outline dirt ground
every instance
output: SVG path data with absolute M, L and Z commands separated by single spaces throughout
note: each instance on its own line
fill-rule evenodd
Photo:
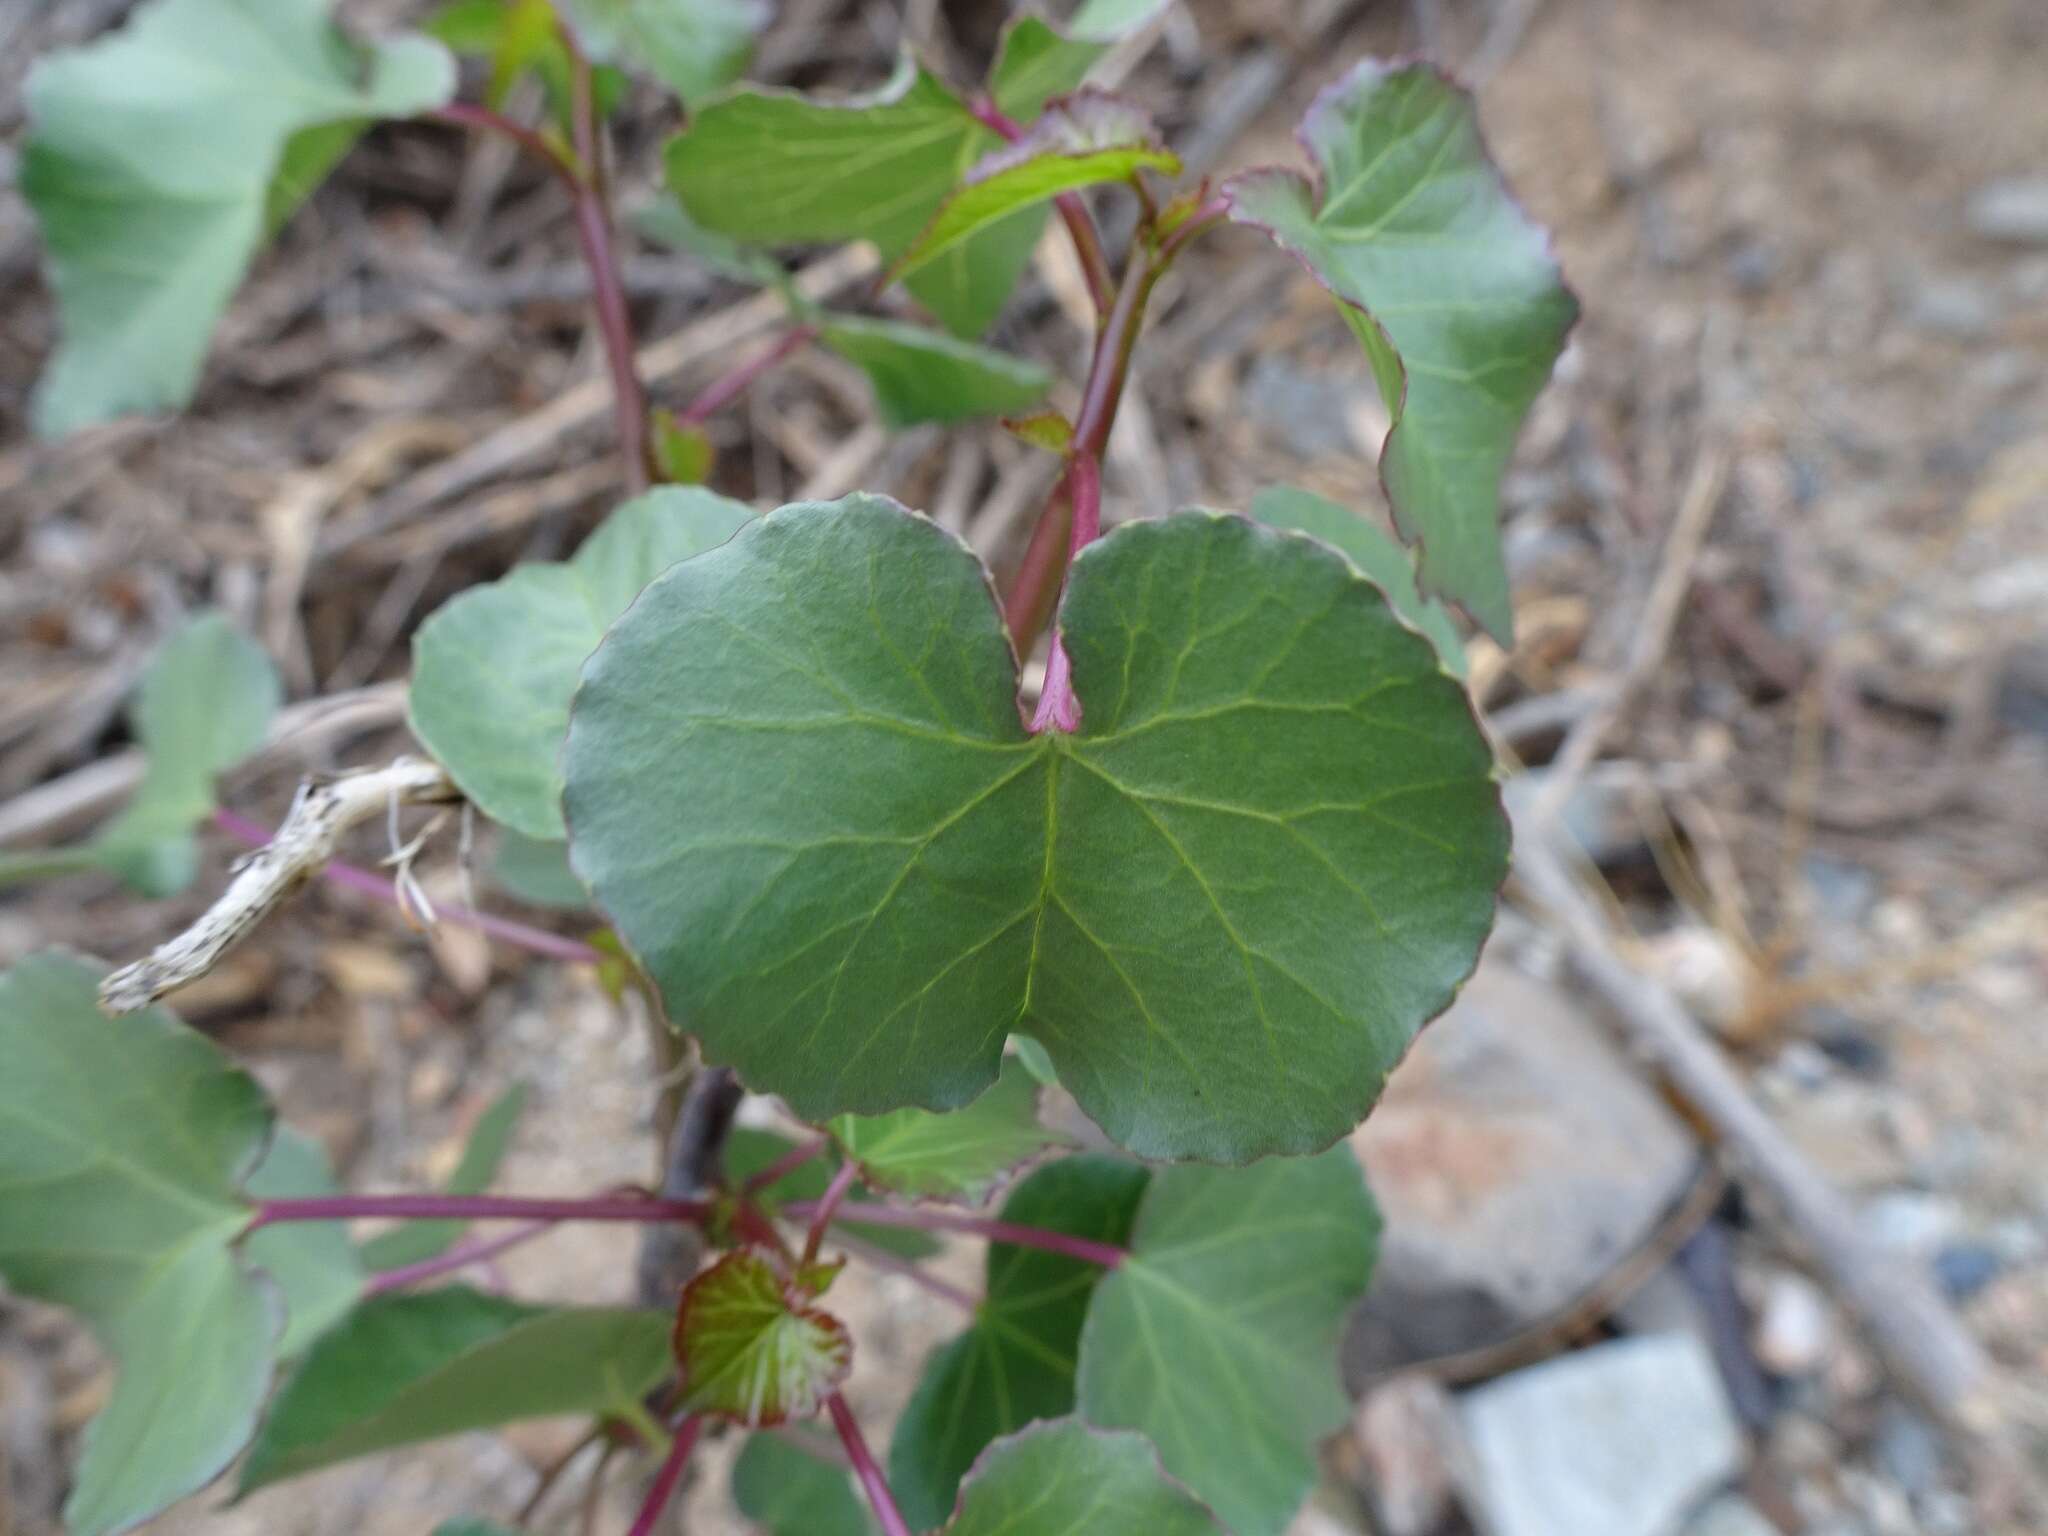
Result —
M 2048 230 L 1998 233 L 1980 213 L 1986 187 L 2048 172 L 2048 9 L 2037 0 L 1710 0 L 1190 0 L 1127 79 L 1192 162 L 1214 172 L 1292 155 L 1286 136 L 1313 92 L 1360 55 L 1422 48 L 1479 77 L 1488 138 L 1526 204 L 1549 227 L 1586 314 L 1509 474 L 1505 497 L 1519 645 L 1473 644 L 1473 687 L 1518 756 L 1539 770 L 1637 648 L 1646 598 L 1682 506 L 1704 497 L 1709 516 L 1677 623 L 1581 787 L 1626 953 L 1695 1003 L 1773 1112 L 1905 1261 L 1929 1265 L 2002 1372 L 2003 1464 L 1900 1449 L 1900 1393 L 1839 1303 L 1828 1357 L 1757 1438 L 1749 1492 L 1777 1529 L 1840 1536 L 2048 1530 L 2048 625 Z M 300 699 L 404 677 L 409 630 L 452 591 L 570 548 L 615 500 L 603 412 L 552 431 L 538 412 L 603 369 L 588 332 L 565 202 L 544 178 L 438 129 L 379 130 L 264 257 L 223 330 L 192 409 L 45 445 L 27 436 L 26 399 L 54 327 L 30 219 L 12 190 L 0 200 L 0 818 L 8 840 L 74 831 L 78 813 L 7 817 L 124 741 L 119 704 L 151 647 L 182 610 L 219 603 L 265 641 Z M 574 1193 L 649 1174 L 654 1093 L 646 1031 L 585 976 L 445 931 L 430 945 L 347 895 L 316 891 L 179 1008 L 255 1068 L 293 1123 L 321 1137 L 355 1188 L 415 1188 L 448 1169 L 473 1118 L 514 1078 L 534 1089 L 502 1188 Z M 1369 460 L 1385 421 L 1353 342 L 1318 291 L 1249 234 L 1210 237 L 1163 291 L 1106 472 L 1111 516 L 1148 516 L 1188 502 L 1240 509 L 1258 485 L 1289 479 L 1366 508 L 1382 505 Z M 872 487 L 934 512 L 1000 563 L 1014 559 L 1050 477 L 997 429 L 882 435 L 860 382 L 829 359 L 799 358 L 716 423 L 718 489 L 771 502 Z M 150 1530 L 315 1536 L 422 1532 L 452 1513 L 510 1514 L 572 1430 L 542 1426 L 336 1470 L 223 1513 L 209 1494 Z M 51 1310 L 0 1302 L 0 1532 L 52 1532 L 64 1461 L 107 1386 L 92 1346 Z M 950 67 L 984 59 L 1001 5 L 785 0 L 755 74 L 804 86 L 877 81 L 906 24 Z M 90 876 L 0 897 L 0 964 L 55 941 L 125 960 L 173 929 L 219 887 L 224 847 L 191 897 L 148 905 Z M 858 1409 L 882 1426 L 952 1319 L 900 1279 L 858 1293 Z M 631 1238 L 570 1232 L 519 1253 L 507 1273 L 521 1295 L 613 1301 L 631 1293 Z M 746 293 L 630 241 L 629 279 L 643 343 L 745 305 Z M 57 0 L 0 16 L 0 137 L 18 146 L 27 59 L 119 16 L 119 0 Z M 1078 377 L 1084 349 L 1065 249 L 1052 242 L 996 338 Z M 380 761 L 404 743 L 390 710 L 385 727 L 231 780 L 234 808 L 275 819 L 301 769 Z M 649 95 L 628 111 L 619 181 L 649 195 L 672 116 Z M 497 472 L 435 496 L 437 465 L 507 426 L 521 449 Z M 1745 1229 L 1741 1279 L 1801 1261 L 1765 1212 Z M 739 1532 L 712 1459 L 676 1529 Z M 1331 1489 L 1301 1532 L 1364 1530 L 1335 1455 Z M 692 357 L 654 393 L 676 405 L 731 359 Z M 343 9 L 374 21 L 417 9 L 368 0 Z

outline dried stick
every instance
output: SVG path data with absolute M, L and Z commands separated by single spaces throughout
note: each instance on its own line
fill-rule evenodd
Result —
M 1545 911 L 1567 942 L 1575 967 L 1618 1017 L 1631 1044 L 1714 1130 L 1738 1174 L 1766 1194 L 1858 1316 L 1901 1381 L 1948 1425 L 1965 1432 L 1984 1432 L 1996 1426 L 1992 1368 L 1979 1346 L 1919 1269 L 1884 1252 L 1865 1234 L 1842 1199 L 1749 1093 L 1725 1057 L 1666 987 L 1626 964 L 1591 898 L 1579 887 L 1541 823 L 1531 822 L 1517 838 L 1515 872 L 1523 891 Z
M 138 1011 L 166 993 L 207 973 L 273 910 L 324 867 L 347 831 L 400 805 L 445 804 L 461 798 L 440 764 L 403 756 L 385 768 L 349 774 L 330 783 L 305 789 L 273 841 L 249 856 L 220 898 L 187 930 L 157 947 L 148 957 L 111 973 L 100 985 L 101 1007 L 113 1015 Z

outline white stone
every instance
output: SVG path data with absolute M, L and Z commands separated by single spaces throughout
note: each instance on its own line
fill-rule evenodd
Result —
M 1744 1458 L 1743 1440 L 1712 1359 L 1699 1340 L 1671 1333 L 1611 1342 L 1520 1371 L 1467 1394 L 1460 1405 L 1473 1453 L 1469 1498 L 1489 1536 L 1680 1536 L 1689 1512 L 1736 1475 Z

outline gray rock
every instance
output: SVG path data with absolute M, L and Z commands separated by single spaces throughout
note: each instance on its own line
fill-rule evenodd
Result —
M 2000 316 L 1999 297 L 1984 284 L 1961 278 L 1944 278 L 1925 281 L 1914 294 L 1911 310 L 1913 321 L 1923 329 L 1959 339 L 1973 339 L 1989 334 L 1997 326 Z
M 1397 1368 L 1501 1341 L 1579 1299 L 1619 1261 L 1637 1250 L 1695 1177 L 1702 1154 L 1690 1134 L 1566 992 L 1521 974 L 1489 956 L 1450 1012 L 1427 1028 L 1354 1141 L 1386 1220 L 1375 1285 L 1356 1317 L 1346 1351 L 1347 1375 L 1356 1384 Z
M 1972 230 L 1979 235 L 2002 242 L 2022 244 L 2048 244 L 2048 176 L 2014 176 L 1980 184 L 1967 203 L 1966 218 Z
M 1778 1527 L 1771 1522 L 1746 1499 L 1736 1494 L 1728 1494 L 1716 1499 L 1684 1527 L 1684 1536 L 1783 1536 Z
M 1679 1536 L 1702 1499 L 1738 1474 L 1744 1445 L 1713 1364 L 1703 1346 L 1687 1335 L 1661 1335 L 1608 1343 L 1510 1375 L 1468 1394 L 1460 1404 L 1472 1450 L 1470 1499 L 1490 1536 Z
M 1884 1191 L 1866 1202 L 1860 1214 L 1867 1235 L 1881 1247 L 1902 1255 L 1930 1259 L 1941 1246 L 1961 1235 L 1966 1221 L 1959 1205 L 1949 1198 L 1917 1190 L 1903 1188 Z
M 1873 1451 L 1878 1467 L 1913 1499 L 1921 1499 L 1940 1489 L 1944 1452 L 1939 1434 L 1924 1418 L 1897 1400 L 1887 1400 L 1880 1409 L 1873 1437 Z

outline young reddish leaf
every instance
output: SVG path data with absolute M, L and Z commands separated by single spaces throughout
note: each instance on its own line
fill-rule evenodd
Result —
M 1350 1406 L 1338 1379 L 1337 1359 L 1344 1319 L 1368 1286 L 1376 1253 L 1379 1219 L 1348 1144 L 1311 1159 L 1271 1159 L 1241 1170 L 1179 1166 L 1156 1172 L 1138 1208 L 1128 1258 L 1096 1288 L 1080 1340 L 1078 1390 L 1081 1413 L 1092 1423 L 1140 1429 L 1158 1445 L 1167 1468 L 1206 1501 L 1238 1536 L 1279 1536 L 1315 1483 L 1317 1444 L 1347 1419 Z
M 1506 864 L 1507 832 L 1488 749 L 1461 689 L 1370 583 L 1332 550 L 1237 519 L 1194 514 L 1121 526 L 1076 559 L 1060 622 L 1083 719 L 1079 733 L 1028 734 L 1018 714 L 1016 663 L 979 561 L 954 538 L 879 497 L 779 510 L 651 585 L 583 669 L 565 756 L 572 862 L 705 1051 L 809 1118 L 965 1105 L 996 1079 L 1006 1034 L 1027 1032 L 1046 1047 L 1062 1083 L 1113 1138 L 1143 1155 L 1234 1161 L 1320 1149 L 1361 1120 L 1415 1031 L 1446 1004 L 1474 962 Z
M 415 634 L 408 708 L 411 729 L 473 802 L 490 817 L 537 839 L 562 837 L 559 754 L 579 668 L 611 622 L 660 571 L 716 545 L 753 516 L 751 507 L 697 487 L 660 487 L 620 506 L 567 562 L 523 564 L 496 582 L 470 588 L 437 610 Z
M 1181 162 L 1160 144 L 1147 113 L 1133 103 L 1100 91 L 1084 90 L 1050 105 L 1024 136 L 985 155 L 943 203 L 929 225 L 893 266 L 888 279 L 898 282 L 923 269 L 964 242 L 1020 210 L 1052 200 L 1062 193 L 1103 182 L 1122 181 L 1146 169 L 1177 176 Z
M 339 149 L 324 139 L 290 168 L 293 191 L 273 203 L 273 184 L 292 138 L 305 130 L 413 114 L 447 101 L 455 85 L 453 62 L 443 47 L 421 36 L 401 37 L 365 54 L 328 21 L 326 0 L 151 0 L 122 27 L 82 48 L 40 60 L 27 88 L 31 127 L 21 164 L 21 186 L 41 225 L 60 306 L 63 342 L 37 390 L 34 419 L 41 433 L 59 435 L 129 412 L 181 406 L 194 388 L 214 325 L 263 237 L 267 216 L 302 194 L 309 169 L 330 166 Z
M 754 1429 L 813 1414 L 850 1371 L 852 1345 L 843 1323 L 807 1303 L 814 1293 L 808 1286 L 783 1281 L 772 1261 L 757 1250 L 741 1249 L 728 1254 L 692 1279 L 683 1292 L 674 1335 L 675 1354 L 683 1369 L 685 1410 L 721 1415 Z
M 97 1007 L 98 969 L 69 954 L 47 953 L 23 960 L 0 977 L 0 1272 L 13 1292 L 75 1309 L 119 1365 L 113 1392 L 90 1426 L 65 1511 L 66 1529 L 76 1536 L 103 1536 L 135 1525 L 214 1478 L 248 1441 L 269 1384 L 282 1309 L 230 1246 L 251 1215 L 239 1183 L 260 1156 L 272 1117 L 259 1086 L 211 1044 L 159 1008 L 111 1019 Z
M 1291 487 L 1270 487 L 1255 495 L 1249 515 L 1270 526 L 1302 532 L 1325 541 L 1342 553 L 1383 591 L 1396 613 L 1430 639 L 1447 671 L 1461 679 L 1467 677 L 1468 659 L 1453 618 L 1442 602 L 1422 597 L 1417 587 L 1414 562 L 1409 552 L 1353 511 L 1307 491 Z
M 958 1514 L 944 1527 L 944 1536 L 1137 1536 L 1227 1536 L 1212 1513 L 1162 1468 L 1157 1450 L 1140 1434 L 1095 1429 L 1072 1418 L 1040 1423 L 995 1443 L 962 1484 Z
M 915 1530 L 937 1528 L 954 1507 L 961 1479 L 992 1440 L 1038 1419 L 1051 1419 L 1074 1411 L 1077 1349 L 1090 1298 L 1105 1272 L 1099 1265 L 1033 1248 L 991 1242 L 986 1255 L 986 1295 L 973 1326 L 930 1353 L 889 1446 L 889 1481 L 905 1517 Z M 1079 1155 L 1052 1162 L 1021 1181 L 1002 1205 L 1001 1219 L 1118 1245 L 1127 1243 L 1135 1213 L 1151 1174 L 1141 1165 L 1100 1155 Z
M 923 327 L 873 318 L 835 315 L 821 319 L 819 340 L 864 370 L 874 390 L 878 411 L 886 425 L 897 429 L 924 422 L 953 422 L 1021 410 L 1043 398 L 1051 384 L 1050 375 L 1036 363 Z
M 1457 601 L 1504 644 L 1512 638 L 1512 613 L 1497 526 L 1499 481 L 1526 412 L 1545 382 L 1577 312 L 1539 227 L 1516 205 L 1484 150 L 1471 97 L 1426 64 L 1393 67 L 1368 61 L 1323 93 L 1303 122 L 1299 137 L 1314 163 L 1313 178 L 1280 168 L 1247 172 L 1226 183 L 1232 219 L 1261 228 L 1298 256 L 1336 297 L 1367 356 L 1394 425 L 1382 450 L 1381 471 L 1400 532 L 1421 547 L 1421 588 Z
M 913 1108 L 879 1116 L 841 1116 L 826 1128 L 871 1185 L 915 1198 L 957 1200 L 979 1205 L 1014 1169 L 1052 1147 L 1072 1144 L 1070 1138 L 1039 1123 L 1037 1084 L 1021 1064 L 1006 1064 L 996 1084 L 966 1107 L 943 1115 Z

